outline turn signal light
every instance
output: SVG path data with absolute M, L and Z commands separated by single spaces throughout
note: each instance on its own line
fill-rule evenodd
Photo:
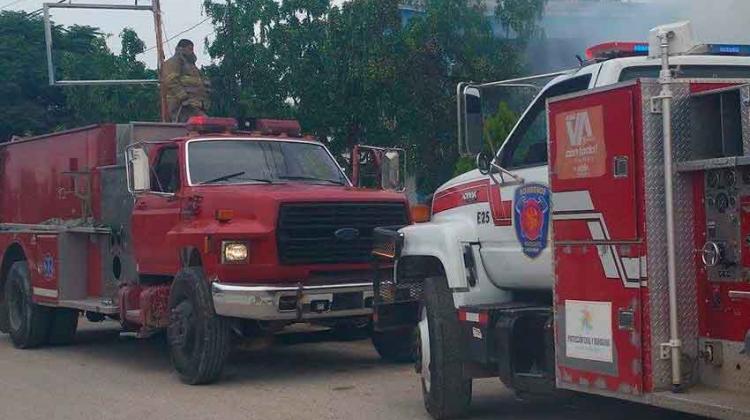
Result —
M 414 223 L 422 223 L 429 222 L 431 218 L 431 210 L 429 206 L 423 204 L 419 204 L 411 207 L 411 217 Z
M 222 222 L 227 222 L 231 221 L 234 217 L 234 211 L 230 209 L 220 209 L 216 211 L 215 217 L 217 221 Z

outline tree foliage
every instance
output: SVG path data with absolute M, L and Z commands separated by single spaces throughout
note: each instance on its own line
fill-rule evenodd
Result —
M 327 0 L 205 0 L 204 9 L 214 26 L 214 36 L 207 43 L 213 63 L 204 68 L 214 87 L 211 114 L 249 118 L 299 118 L 305 131 L 328 143 L 338 157 L 357 143 L 406 147 L 421 191 L 430 192 L 453 173 L 457 159 L 456 141 L 455 88 L 459 81 L 485 82 L 514 76 L 523 72 L 522 53 L 524 40 L 538 32 L 536 24 L 546 0 L 502 0 L 494 14 L 484 9 L 480 0 L 419 0 L 420 11 L 408 20 L 400 13 L 398 0 L 350 0 L 337 7 Z M 20 12 L 1 12 L 0 17 L 0 101 L 6 116 L 0 123 L 0 141 L 15 135 L 39 133 L 78 125 L 109 121 L 156 120 L 158 116 L 158 93 L 154 87 L 50 87 L 47 82 L 43 26 L 41 18 Z M 119 34 L 123 49 L 118 56 L 107 49 L 107 36 L 94 27 L 53 27 L 54 59 L 57 76 L 66 79 L 153 79 L 157 74 L 136 59 L 146 46 L 129 28 Z M 515 39 L 496 37 L 497 22 L 509 29 Z
M 23 12 L 1 12 L 0 17 L 0 105 L 4 112 L 4 118 L 0 122 L 0 141 L 5 141 L 14 135 L 33 135 L 88 124 L 104 122 L 125 122 L 133 120 L 155 120 L 158 116 L 158 94 L 154 86 L 138 87 L 49 87 L 43 21 L 39 16 L 31 16 Z M 137 79 L 156 78 L 156 73 L 137 60 L 135 56 L 145 49 L 144 44 L 132 30 L 126 29 L 120 34 L 123 49 L 120 55 L 115 55 L 106 46 L 107 36 L 95 28 L 83 26 L 62 27 L 54 24 L 52 31 L 54 49 L 53 53 L 56 77 L 63 80 L 132 78 Z
M 401 146 L 408 149 L 421 191 L 431 191 L 452 174 L 457 156 L 455 144 L 455 87 L 457 82 L 497 80 L 522 72 L 520 41 L 496 38 L 493 28 L 494 19 L 474 0 L 424 0 L 424 11 L 406 23 L 399 13 L 399 0 L 350 0 L 339 6 L 332 6 L 329 0 L 232 0 L 225 2 L 206 0 L 204 8 L 216 27 L 215 37 L 209 44 L 209 52 L 219 63 L 209 69 L 214 89 L 214 102 L 221 104 L 212 112 L 247 117 L 269 117 L 292 116 L 300 120 L 305 130 L 328 142 L 334 152 L 341 153 L 358 143 Z M 516 0 L 500 2 L 499 16 L 517 32 L 526 34 L 535 26 L 538 9 L 527 10 Z M 542 5 L 545 0 L 525 0 L 526 5 Z

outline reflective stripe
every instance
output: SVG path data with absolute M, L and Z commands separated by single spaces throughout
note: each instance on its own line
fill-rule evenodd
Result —
M 33 287 L 33 294 L 38 296 L 50 298 L 57 298 L 58 296 L 58 291 L 55 289 L 50 289 L 35 287 Z

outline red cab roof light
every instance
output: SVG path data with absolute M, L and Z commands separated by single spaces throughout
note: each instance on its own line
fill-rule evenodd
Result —
M 225 118 L 202 116 L 195 116 L 188 119 L 186 126 L 187 126 L 188 131 L 200 133 L 227 133 L 237 129 L 238 123 L 234 118 Z
M 649 49 L 649 44 L 642 42 L 607 42 L 590 47 L 586 51 L 586 58 L 589 60 L 599 60 L 623 57 L 642 56 L 648 55 Z
M 286 120 L 264 119 L 257 119 L 255 122 L 255 130 L 265 135 L 267 135 L 297 137 L 301 137 L 301 126 L 299 122 L 295 120 Z

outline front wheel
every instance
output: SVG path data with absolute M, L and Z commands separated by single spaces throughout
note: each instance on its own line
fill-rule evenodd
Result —
M 182 382 L 192 385 L 205 384 L 215 382 L 220 376 L 225 362 L 230 350 L 230 329 L 228 320 L 216 315 L 209 287 L 202 270 L 190 267 L 183 270 L 176 276 L 169 295 L 170 321 L 167 332 L 172 362 Z
M 445 277 L 433 277 L 425 279 L 424 288 L 424 306 L 422 310 L 418 330 L 417 350 L 418 350 L 416 367 L 421 376 L 424 403 L 426 409 L 434 419 L 439 420 L 459 417 L 468 411 L 472 395 L 472 380 L 465 377 L 463 367 L 463 355 L 459 321 L 450 290 Z

